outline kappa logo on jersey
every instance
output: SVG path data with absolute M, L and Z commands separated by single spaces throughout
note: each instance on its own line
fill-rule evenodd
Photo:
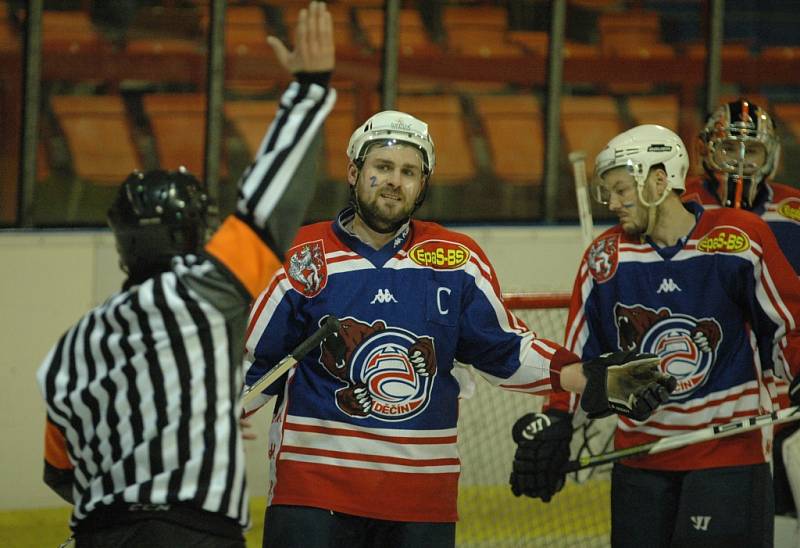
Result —
M 396 303 L 398 302 L 388 289 L 378 289 L 377 293 L 373 299 L 370 303 L 371 304 L 381 303 L 379 304 L 387 303 Z
M 746 233 L 739 228 L 731 226 L 721 226 L 713 229 L 699 240 L 696 246 L 697 250 L 706 253 L 715 253 L 719 252 L 728 253 L 738 253 L 746 251 L 750 248 L 750 240 Z
M 313 242 L 307 242 L 291 248 L 287 253 L 289 257 L 287 272 L 289 281 L 296 290 L 308 298 L 314 297 L 324 288 L 327 282 L 327 268 L 324 247 L 322 240 L 317 240 Z
M 409 258 L 415 263 L 421 266 L 442 269 L 456 269 L 466 264 L 469 259 L 471 254 L 469 249 L 458 243 L 441 240 L 430 240 L 420 243 L 411 248 L 408 253 Z
M 670 293 L 676 291 L 681 291 L 681 288 L 674 282 L 672 278 L 664 278 L 656 292 L 657 293 Z
M 699 319 L 686 315 L 672 313 L 669 308 L 662 308 L 657 311 L 641 305 L 626 306 L 618 303 L 614 310 L 619 349 L 657 354 L 661 359 L 661 370 L 677 378 L 677 387 L 670 399 L 682 399 L 687 397 L 706 382 L 722 339 L 722 329 L 716 320 L 707 318 Z
M 697 530 L 707 531 L 710 523 L 711 516 L 691 516 L 690 518 L 693 528 Z
M 384 421 L 404 421 L 420 413 L 427 407 L 437 370 L 434 340 L 430 337 L 417 335 L 404 329 L 388 326 L 382 319 L 369 323 L 350 317 L 340 320 L 340 330 L 322 343 L 320 362 L 329 374 L 346 385 L 336 391 L 334 397 L 337 408 L 349 416 L 360 418 L 372 417 Z
M 616 272 L 619 259 L 619 235 L 611 235 L 594 241 L 589 249 L 587 257 L 587 264 L 589 271 L 592 276 L 598 283 L 602 283 L 613 277 Z
M 796 222 L 800 222 L 800 198 L 792 197 L 779 202 L 776 207 L 777 213 L 788 219 Z

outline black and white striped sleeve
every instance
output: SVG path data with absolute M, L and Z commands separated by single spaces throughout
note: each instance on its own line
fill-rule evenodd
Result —
M 307 154 L 326 117 L 333 107 L 336 97 L 335 90 L 315 83 L 305 82 L 293 82 L 282 96 L 279 109 L 260 146 L 254 162 L 244 173 L 240 182 L 239 196 L 236 215 L 264 238 L 278 254 L 282 254 L 290 242 L 275 242 L 270 226 L 270 219 L 279 219 L 286 225 L 288 215 L 299 226 L 306 208 L 296 206 L 298 201 L 308 201 L 314 192 L 315 183 L 313 179 L 302 180 L 295 176 L 302 163 L 316 160 Z

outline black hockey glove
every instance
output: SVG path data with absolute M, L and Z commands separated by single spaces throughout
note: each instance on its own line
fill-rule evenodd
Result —
M 553 495 L 564 487 L 565 475 L 562 471 L 569 458 L 572 433 L 571 415 L 563 411 L 549 410 L 544 413 L 529 413 L 517 420 L 512 429 L 513 438 L 517 445 L 510 481 L 512 491 L 515 496 L 523 495 L 549 502 Z
M 585 389 L 581 397 L 581 406 L 590 419 L 604 417 L 616 413 L 640 421 L 646 420 L 658 406 L 668 401 L 670 393 L 676 388 L 677 382 L 675 378 L 661 373 L 659 369 L 659 358 L 652 354 L 641 354 L 631 351 L 621 351 L 603 355 L 583 363 L 583 371 L 587 381 Z

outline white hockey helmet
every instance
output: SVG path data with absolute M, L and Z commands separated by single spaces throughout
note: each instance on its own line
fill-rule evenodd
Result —
M 689 162 L 687 150 L 681 138 L 671 130 L 659 125 L 645 124 L 633 128 L 614 137 L 596 157 L 594 183 L 596 199 L 602 203 L 607 203 L 602 194 L 601 178 L 609 170 L 619 167 L 626 167 L 628 172 L 633 176 L 637 184 L 640 200 L 642 197 L 642 189 L 652 167 L 662 164 L 667 175 L 667 189 L 655 205 L 663 200 L 670 190 L 685 190 L 685 179 L 688 172 Z
M 406 113 L 390 110 L 377 113 L 369 118 L 365 123 L 354 131 L 349 141 L 347 152 L 348 158 L 360 167 L 371 145 L 380 142 L 388 145 L 401 143 L 415 147 L 420 151 L 423 163 L 423 169 L 427 177 L 431 175 L 435 166 L 435 151 L 433 141 L 428 131 L 428 125 L 420 120 Z

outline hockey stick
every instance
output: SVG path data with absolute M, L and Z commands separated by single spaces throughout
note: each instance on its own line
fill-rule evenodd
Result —
M 330 335 L 339 330 L 339 320 L 332 316 L 328 316 L 318 330 L 300 344 L 294 350 L 254 383 L 246 389 L 242 397 L 242 405 L 246 408 L 249 403 L 258 396 L 261 392 L 272 384 L 296 364 L 305 357 L 306 354 L 321 343 Z
M 572 165 L 579 218 L 581 229 L 583 245 L 586 247 L 593 241 L 593 222 L 588 193 L 588 186 L 585 161 L 586 155 L 584 151 L 575 151 L 569 153 L 568 158 Z
M 800 406 L 796 406 L 715 426 L 711 426 L 695 431 L 660 439 L 656 441 L 594 456 L 588 455 L 568 462 L 565 467 L 564 472 L 569 473 L 639 455 L 654 454 L 701 442 L 735 435 L 767 426 L 793 421 L 800 420 Z

